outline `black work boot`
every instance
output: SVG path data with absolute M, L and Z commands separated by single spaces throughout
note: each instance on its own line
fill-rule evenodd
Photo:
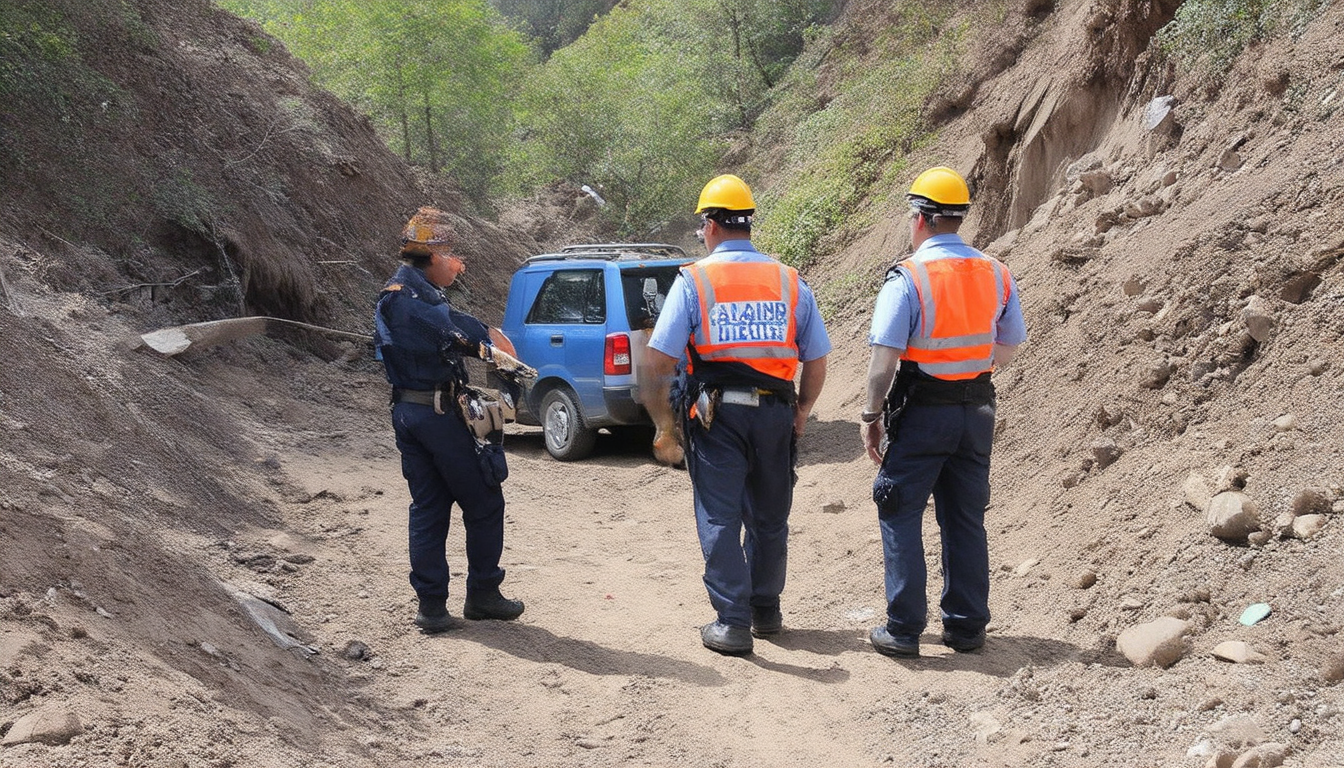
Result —
M 469 592 L 465 601 L 463 609 L 463 617 L 469 620 L 484 620 L 489 619 L 509 621 L 518 618 L 524 611 L 524 605 L 522 601 L 505 598 L 496 587 L 490 590 L 477 593 Z
M 886 626 L 873 627 L 870 633 L 870 641 L 876 651 L 886 656 L 912 658 L 920 657 L 919 636 L 914 634 L 892 634 Z
M 752 606 L 752 615 L 751 634 L 758 638 L 762 638 L 775 635 L 781 632 L 783 628 L 783 619 L 782 614 L 778 606 Z
M 749 654 L 753 651 L 752 635 L 747 627 L 728 625 L 716 620 L 701 627 L 702 644 L 706 647 L 723 655 L 737 656 Z
M 419 598 L 419 609 L 413 623 L 426 634 L 433 634 L 443 632 L 457 628 L 458 624 L 455 618 L 451 616 L 446 608 L 446 598 L 442 597 L 435 598 Z

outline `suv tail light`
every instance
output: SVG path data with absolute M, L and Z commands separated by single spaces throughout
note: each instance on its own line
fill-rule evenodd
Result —
M 630 338 L 626 333 L 615 333 L 607 336 L 605 340 L 604 365 L 604 375 L 627 375 L 632 372 Z

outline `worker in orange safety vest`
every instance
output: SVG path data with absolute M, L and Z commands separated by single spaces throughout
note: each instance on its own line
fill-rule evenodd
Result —
M 711 180 L 702 191 L 696 208 L 708 257 L 683 268 L 668 295 L 651 336 L 641 376 L 641 397 L 656 427 L 654 450 L 658 460 L 674 465 L 684 458 L 692 481 L 697 528 L 705 561 L 704 582 L 717 618 L 700 629 L 705 647 L 730 656 L 751 653 L 754 637 L 772 636 L 784 628 L 779 599 L 785 583 L 788 525 L 795 476 L 796 444 L 823 384 L 830 343 L 813 294 L 796 270 L 754 249 L 750 237 L 755 204 L 749 187 L 736 176 L 724 175 Z M 672 374 L 682 356 L 689 358 L 681 406 L 675 412 L 668 398 Z
M 1015 284 L 1007 267 L 966 244 L 957 233 L 971 203 L 966 181 L 951 168 L 936 167 L 919 174 L 907 194 L 914 254 L 890 269 L 877 299 L 869 340 L 871 350 L 866 405 L 859 417 L 862 442 L 869 456 L 880 465 L 873 492 L 883 542 L 887 621 L 869 632 L 874 649 L 889 656 L 918 657 L 920 636 L 927 625 L 926 572 L 922 535 L 922 514 L 931 494 L 942 538 L 942 643 L 961 653 L 982 647 L 988 622 L 989 565 L 984 519 L 989 497 L 989 472 L 996 403 L 991 371 L 1008 362 L 1027 335 Z

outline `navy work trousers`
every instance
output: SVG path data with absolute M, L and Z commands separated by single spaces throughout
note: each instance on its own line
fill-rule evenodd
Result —
M 988 624 L 989 563 L 984 518 L 989 499 L 989 475 L 995 408 L 993 404 L 909 405 L 900 415 L 874 486 L 884 553 L 885 587 L 888 604 L 888 630 L 895 635 L 919 635 L 927 625 L 926 568 L 922 534 L 923 512 L 932 493 L 941 537 L 943 589 L 940 603 L 944 629 L 963 636 L 978 633 Z
M 697 529 L 705 562 L 704 582 L 720 623 L 748 628 L 751 624 L 751 607 L 777 607 L 786 580 L 788 519 L 792 501 L 796 452 L 793 431 L 794 407 L 783 399 L 763 395 L 758 406 L 719 404 L 709 430 L 694 419 L 687 420 L 687 468 L 692 480 Z
M 487 483 L 477 458 L 475 441 L 456 409 L 440 415 L 431 406 L 405 402 L 395 404 L 392 415 L 397 447 L 402 455 L 402 468 L 412 499 L 409 510 L 410 583 L 420 598 L 445 598 L 448 593 L 449 572 L 445 549 L 453 503 L 460 505 L 466 535 L 467 593 L 487 592 L 498 587 L 506 574 L 499 564 L 503 546 L 504 518 L 504 499 L 501 487 Z

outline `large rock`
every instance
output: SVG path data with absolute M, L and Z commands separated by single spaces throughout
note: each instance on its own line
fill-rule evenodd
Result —
M 1317 535 L 1325 526 L 1326 516 L 1319 514 L 1309 514 L 1293 518 L 1290 529 L 1292 537 L 1299 539 L 1309 539 Z
M 1257 296 L 1253 296 L 1241 313 L 1242 319 L 1245 323 L 1248 331 L 1254 340 L 1261 343 L 1265 342 L 1269 338 L 1277 324 L 1276 319 L 1271 312 L 1268 303 Z
M 73 713 L 65 709 L 48 707 L 34 711 L 16 721 L 5 736 L 0 745 L 7 746 L 25 743 L 40 743 L 50 745 L 63 745 L 69 743 L 72 738 L 82 733 L 84 729 L 78 717 Z
M 1211 653 L 1216 658 L 1234 663 L 1263 663 L 1267 657 L 1253 650 L 1246 642 L 1231 640 L 1220 643 L 1212 649 Z
M 1117 648 L 1135 667 L 1156 666 L 1165 668 L 1173 664 L 1184 655 L 1184 634 L 1187 628 L 1185 621 L 1172 617 L 1163 617 L 1154 621 L 1132 627 L 1121 633 L 1116 642 Z
M 1291 750 L 1287 745 L 1272 742 L 1260 745 L 1249 750 L 1238 757 L 1232 764 L 1232 768 L 1276 768 L 1282 765 Z
M 1249 534 L 1259 529 L 1259 511 L 1254 502 L 1246 495 L 1237 491 L 1224 491 L 1214 496 L 1210 502 L 1207 512 L 1207 520 L 1211 535 L 1221 539 L 1231 541 L 1244 541 Z

